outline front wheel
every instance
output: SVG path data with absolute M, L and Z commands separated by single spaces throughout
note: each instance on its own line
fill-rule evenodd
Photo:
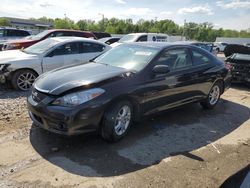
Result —
M 33 83 L 37 77 L 36 73 L 31 70 L 23 69 L 25 70 L 19 70 L 15 72 L 12 76 L 11 81 L 11 83 L 14 89 L 25 91 L 29 90 L 31 87 Z
M 218 102 L 220 98 L 221 92 L 221 88 L 219 83 L 215 83 L 211 89 L 205 101 L 203 101 L 199 104 L 201 104 L 203 108 L 207 109 L 211 109 L 215 107 Z
M 115 104 L 111 107 L 108 110 L 105 114 L 103 120 L 101 128 L 101 136 L 106 140 L 111 142 L 115 142 L 119 140 L 124 137 L 127 133 L 130 127 L 132 121 L 133 113 L 133 109 L 132 104 L 128 101 L 122 101 Z

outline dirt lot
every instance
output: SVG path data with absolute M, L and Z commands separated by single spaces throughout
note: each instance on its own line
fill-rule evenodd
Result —
M 42 130 L 32 125 L 26 110 L 26 93 L 0 89 L 0 187 L 110 187 L 219 187 L 228 177 L 250 164 L 250 90 L 244 87 L 234 87 L 226 92 L 217 107 L 213 110 L 205 111 L 197 104 L 189 105 L 179 109 L 164 113 L 153 117 L 133 126 L 126 138 L 119 143 L 111 144 L 106 143 L 95 134 L 84 135 L 70 138 L 60 137 Z

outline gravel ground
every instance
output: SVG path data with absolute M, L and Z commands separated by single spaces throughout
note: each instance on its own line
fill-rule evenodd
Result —
M 12 129 L 13 127 L 18 128 L 19 128 L 23 127 L 25 123 L 29 121 L 28 114 L 26 108 L 26 97 L 28 94 L 28 92 L 19 92 L 8 89 L 2 86 L 0 88 L 0 126 L 0 131 L 4 129 Z
M 0 187 L 92 187 L 193 187 L 218 187 L 229 177 L 250 164 L 250 90 L 245 87 L 234 86 L 223 95 L 221 100 L 214 110 L 202 110 L 198 104 L 192 104 L 176 110 L 160 114 L 134 125 L 125 139 L 115 144 L 109 144 L 100 139 L 96 134 L 84 135 L 68 138 L 49 133 L 33 126 L 28 116 L 26 108 L 26 97 L 28 93 L 9 90 L 5 88 L 0 88 Z

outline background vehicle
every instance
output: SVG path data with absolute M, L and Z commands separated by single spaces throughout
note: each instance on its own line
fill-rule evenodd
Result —
M 90 32 L 94 34 L 96 39 L 99 39 L 107 37 L 111 37 L 112 36 L 108 33 L 104 32 L 99 32 L 93 31 L 95 32 Z
M 121 38 L 118 37 L 104 37 L 106 38 L 102 38 L 98 40 L 100 41 L 110 45 L 111 44 L 112 44 L 116 42 Z
M 220 42 L 215 42 L 214 44 L 216 52 L 219 53 L 220 52 L 224 52 L 225 47 L 229 44 L 228 43 Z
M 36 43 L 48 38 L 54 37 L 71 36 L 89 38 L 95 38 L 95 35 L 90 32 L 73 30 L 55 29 L 53 30 L 46 30 L 38 34 L 25 39 L 19 40 L 15 40 L 8 42 L 3 45 L 2 50 L 9 50 L 26 48 Z
M 182 43 L 193 45 L 194 45 L 203 49 L 215 55 L 217 55 L 216 50 L 215 51 L 213 43 L 205 42 L 198 42 L 188 41 L 184 41 L 186 42 L 181 42 Z M 176 43 L 180 43 L 180 42 L 176 42 Z
M 23 38 L 30 35 L 32 34 L 28 31 L 20 29 L 10 28 L 0 28 L 0 42 L 10 40 L 16 39 Z
M 124 36 L 117 42 L 112 44 L 111 46 L 114 47 L 119 45 L 123 43 L 132 42 L 168 42 L 168 37 L 170 37 L 166 34 L 156 33 L 132 33 Z
M 235 53 L 244 54 L 250 54 L 250 47 L 244 46 L 245 45 L 233 44 L 229 44 L 229 46 L 228 44 L 224 50 L 224 53 L 226 57 L 228 57 Z
M 226 61 L 228 66 L 230 67 L 232 75 L 232 82 L 237 83 L 245 83 L 249 85 L 250 87 L 250 53 L 248 54 L 240 54 L 236 53 L 232 55 L 228 57 L 227 57 Z
M 19 29 L 11 28 L 0 28 L 0 52 L 2 49 L 3 43 L 9 40 L 18 39 L 26 37 L 31 35 L 32 34 L 28 31 Z
M 32 93 L 28 98 L 28 107 L 30 116 L 36 125 L 53 132 L 68 135 L 77 134 L 97 130 L 99 130 L 103 138 L 110 141 L 117 141 L 126 135 L 133 120 L 138 121 L 140 117 L 171 108 L 194 102 L 200 102 L 204 108 L 213 108 L 217 103 L 222 93 L 229 87 L 230 81 L 230 77 L 229 72 L 224 63 L 208 52 L 195 46 L 190 45 L 155 43 L 128 43 L 116 47 L 96 58 L 94 62 L 83 65 L 48 72 L 37 79 L 33 86 Z
M 30 88 L 37 76 L 43 73 L 60 67 L 65 66 L 80 64 L 87 62 L 92 59 L 110 49 L 111 47 L 105 44 L 91 39 L 87 39 L 76 37 L 57 37 L 53 38 L 50 38 L 40 42 L 25 49 L 23 51 L 19 50 L 4 51 L 0 52 L 0 77 L 3 82 L 7 80 L 11 82 L 12 86 L 16 89 L 24 90 L 28 90 Z

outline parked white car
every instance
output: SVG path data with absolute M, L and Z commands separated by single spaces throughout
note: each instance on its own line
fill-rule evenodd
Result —
M 80 64 L 87 63 L 88 61 L 105 52 L 111 48 L 110 46 L 106 44 L 92 39 L 88 39 L 75 37 L 56 37 L 54 38 L 50 38 L 33 45 L 23 50 L 16 50 L 4 51 L 0 52 L 0 79 L 1 83 L 9 81 L 15 89 L 24 90 L 28 90 L 32 85 L 35 79 L 41 74 L 48 71 L 65 66 L 75 65 Z
M 113 47 L 117 46 L 123 43 L 130 42 L 168 42 L 168 40 L 169 36 L 167 34 L 159 33 L 132 33 L 124 36 L 117 42 L 110 45 Z
M 228 43 L 220 42 L 215 42 L 214 45 L 214 49 L 215 49 L 217 53 L 222 52 L 224 52 L 225 47 L 229 44 Z

